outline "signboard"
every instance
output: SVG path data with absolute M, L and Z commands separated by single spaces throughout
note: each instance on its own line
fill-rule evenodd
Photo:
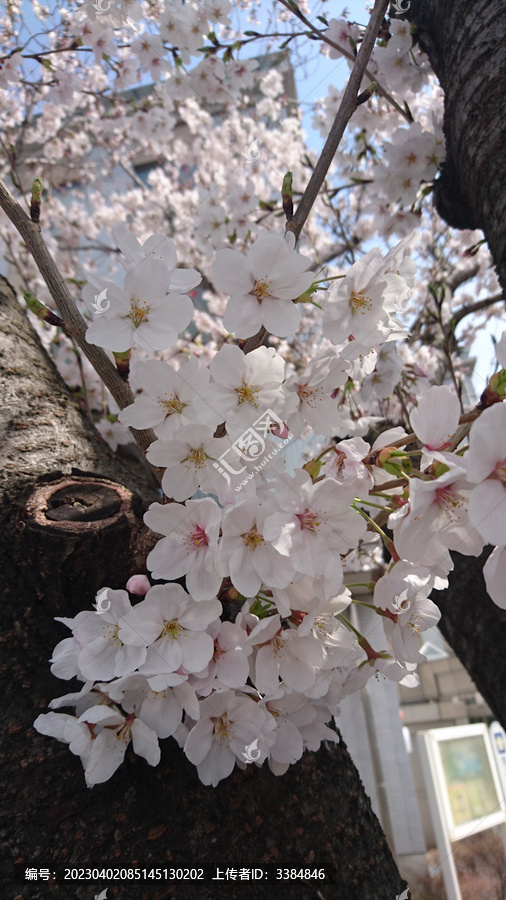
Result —
M 477 832 L 506 822 L 506 815 L 502 802 L 503 792 L 497 771 L 487 727 L 483 722 L 478 724 L 436 729 L 424 733 L 428 736 L 428 748 L 432 763 L 431 767 L 442 803 L 449 840 L 455 841 Z
M 451 843 L 474 833 L 506 823 L 506 808 L 503 791 L 487 726 L 483 723 L 435 729 L 418 734 L 421 763 L 434 826 L 448 900 L 461 900 L 461 896 Z
M 506 734 L 503 728 L 498 722 L 494 721 L 489 728 L 493 751 L 497 762 L 503 793 L 503 799 L 506 799 Z

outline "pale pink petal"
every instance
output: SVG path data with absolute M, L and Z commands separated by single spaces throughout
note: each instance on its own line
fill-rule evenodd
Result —
M 484 567 L 483 572 L 488 593 L 495 604 L 502 609 L 506 609 L 506 547 L 502 546 L 497 546 L 489 557 Z

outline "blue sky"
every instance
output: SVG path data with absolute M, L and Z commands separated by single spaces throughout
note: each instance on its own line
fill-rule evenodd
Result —
M 311 125 L 312 113 L 310 107 L 317 99 L 326 96 L 329 84 L 343 89 L 349 74 L 349 68 L 346 59 L 331 59 L 320 52 L 319 44 L 302 38 L 305 50 L 309 47 L 311 51 L 308 61 L 304 66 L 294 65 L 295 76 L 298 98 L 303 115 L 303 123 L 307 138 L 307 145 L 316 152 L 322 149 L 324 141 Z M 316 20 L 316 15 L 323 15 L 328 19 L 342 17 L 342 13 L 347 10 L 346 18 L 361 24 L 366 24 L 369 18 L 367 11 L 368 4 L 363 0 L 350 0 L 346 6 L 328 2 L 320 2 L 312 5 L 311 21 L 323 29 L 323 24 Z M 256 27 L 248 23 L 246 13 L 235 8 L 232 15 L 234 26 L 267 32 L 268 11 L 272 9 L 271 2 L 261 4 L 259 15 L 261 25 Z M 252 56 L 259 53 L 255 41 L 247 49 L 246 55 Z M 288 31 L 288 22 L 279 22 L 279 31 Z M 294 18 L 297 30 L 303 30 L 303 25 Z

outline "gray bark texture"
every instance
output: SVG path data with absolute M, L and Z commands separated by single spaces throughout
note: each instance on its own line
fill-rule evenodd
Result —
M 67 882 L 65 886 L 24 882 L 25 868 L 156 868 L 189 866 L 254 867 L 269 863 L 282 867 L 324 867 L 334 884 L 291 882 L 290 897 L 391 900 L 405 888 L 345 744 L 324 745 L 318 754 L 308 754 L 283 777 L 274 777 L 266 767 L 236 771 L 215 789 L 201 785 L 196 772 L 173 740 L 162 741 L 162 762 L 154 769 L 128 751 L 124 764 L 108 783 L 87 790 L 80 761 L 61 743 L 37 733 L 31 724 L 52 698 L 79 688 L 79 683 L 59 681 L 50 674 L 49 661 L 55 644 L 70 633 L 54 616 L 72 616 L 92 605 L 95 593 L 103 585 L 122 589 L 129 575 L 143 570 L 143 561 L 155 538 L 143 528 L 142 511 L 158 496 L 152 487 L 118 461 L 87 419 L 55 369 L 7 282 L 0 278 L 0 392 L 4 399 L 0 420 L 0 568 L 2 584 L 1 659 L 2 718 L 1 787 L 4 811 L 0 826 L 0 896 L 7 898 L 91 898 L 106 884 Z M 256 897 L 263 892 L 258 882 L 149 884 L 109 882 L 108 898 L 161 900 L 166 897 Z
M 433 591 L 431 598 L 441 608 L 442 614 L 439 626 L 446 639 L 465 667 L 497 719 L 506 727 L 506 694 L 505 690 L 506 668 L 505 652 L 506 640 L 506 611 L 498 608 L 487 594 L 482 569 L 491 548 L 487 548 L 479 559 L 452 553 L 455 568 L 450 577 L 450 586 L 444 591 Z
M 447 157 L 438 180 L 434 199 L 438 213 L 455 228 L 482 228 L 489 245 L 504 294 L 506 287 L 506 126 L 505 103 L 506 68 L 506 4 L 501 0 L 413 0 L 404 17 L 416 25 L 420 45 L 427 54 L 444 90 L 445 98 L 444 130 L 446 141 Z M 434 593 L 432 597 L 442 610 L 441 630 L 498 719 L 506 728 L 506 653 L 506 611 L 500 609 L 489 599 L 481 571 L 490 549 L 479 560 L 456 553 L 452 554 L 455 566 L 448 590 Z
M 506 170 L 506 120 L 504 109 L 506 74 L 506 4 L 501 0 L 413 0 L 404 17 L 415 23 L 421 48 L 427 53 L 445 94 L 444 128 L 447 157 L 442 169 L 435 197 L 438 213 L 451 225 L 460 229 L 482 229 L 489 244 L 503 290 L 506 286 L 506 192 L 504 188 L 504 174 Z

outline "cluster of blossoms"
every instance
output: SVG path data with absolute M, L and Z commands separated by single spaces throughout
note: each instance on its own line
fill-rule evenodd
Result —
M 163 235 L 154 235 L 141 246 L 125 227 L 119 226 L 115 231 L 115 237 L 124 255 L 124 265 L 127 273 L 122 289 L 113 283 L 88 283 L 83 292 L 83 298 L 92 312 L 97 308 L 95 304 L 99 303 L 99 315 L 87 330 L 87 340 L 113 352 L 125 352 L 135 346 L 151 352 L 161 350 L 173 345 L 182 331 L 189 325 L 193 316 L 193 304 L 187 292 L 200 284 L 201 276 L 193 269 L 176 269 L 177 255 L 174 242 Z M 103 290 L 107 308 L 97 298 L 97 288 Z
M 117 355 L 134 353 L 134 403 L 121 411 L 107 400 L 115 422 L 103 419 L 98 428 L 114 442 L 125 439 L 129 428 L 152 428 L 157 438 L 146 456 L 164 471 L 161 488 L 170 502 L 154 503 L 144 516 L 146 525 L 161 537 L 146 561 L 152 580 L 185 579 L 185 587 L 172 583 L 152 586 L 146 575 L 129 579 L 125 590 L 100 589 L 96 609 L 61 621 L 73 631 L 54 651 L 52 671 L 58 678 L 82 680 L 84 688 L 51 702 L 51 709 L 74 708 L 74 715 L 54 711 L 37 718 L 36 729 L 67 743 L 82 760 L 89 786 L 107 780 L 121 763 L 128 743 L 153 766 L 160 760 L 159 739 L 174 737 L 205 783 L 215 785 L 238 765 L 265 763 L 278 775 L 323 740 L 337 739 L 331 726 L 342 698 L 379 674 L 408 686 L 417 685 L 420 633 L 439 621 L 430 593 L 448 585 L 452 550 L 478 555 L 487 541 L 496 545 L 483 570 L 490 597 L 504 609 L 506 477 L 503 370 L 495 375 L 495 401 L 471 426 L 468 449 L 453 441 L 461 417 L 458 399 L 448 387 L 427 387 L 438 376 L 437 353 L 431 348 L 396 344 L 406 333 L 406 304 L 415 285 L 414 243 L 424 196 L 443 156 L 441 93 L 407 22 L 392 20 L 388 37 L 375 47 L 369 69 L 395 101 L 378 94 L 354 112 L 349 133 L 334 160 L 340 181 L 334 204 L 319 196 L 306 234 L 319 259 L 339 259 L 330 237 L 347 230 L 346 251 L 378 234 L 403 237 L 388 254 L 374 247 L 346 270 L 328 268 L 330 289 L 310 258 L 295 251 L 293 235 L 273 234 L 279 212 L 279 170 L 290 169 L 298 186 L 307 180 L 298 114 L 289 105 L 279 71 L 256 77 L 257 61 L 237 59 L 231 0 L 120 0 L 108 5 L 86 0 L 75 10 L 62 10 L 61 32 L 48 30 L 48 55 L 19 52 L 11 11 L 2 24 L 9 48 L 0 60 L 0 121 L 18 161 L 10 179 L 18 186 L 22 143 L 42 148 L 43 178 L 69 159 L 68 177 L 88 189 L 99 148 L 104 176 L 116 185 L 106 199 L 90 191 L 93 213 L 68 200 L 57 174 L 45 204 L 61 243 L 77 250 L 70 262 L 60 251 L 64 276 L 75 281 L 81 237 L 100 243 L 113 224 L 132 216 L 140 235 L 170 229 L 174 239 L 155 233 L 141 245 L 123 225 L 114 229 L 115 246 L 123 252 L 121 285 L 92 274 L 96 259 L 89 263 L 83 301 L 92 320 L 86 339 Z M 368 582 L 371 614 L 382 617 L 386 649 L 373 647 L 357 627 L 342 568 L 365 539 L 367 523 L 386 544 L 392 559 L 381 577 Z M 372 425 L 403 418 L 394 394 L 399 385 L 422 451 L 407 449 L 414 439 L 401 428 L 387 429 L 374 442 L 365 440 Z M 319 444 L 308 464 L 284 468 L 282 446 L 312 432 Z M 331 19 L 327 36 L 350 55 L 360 38 L 359 26 Z M 315 119 L 326 136 L 341 96 L 332 86 Z M 140 157 L 165 160 L 149 176 L 150 193 L 132 168 Z M 155 82 L 147 103 L 119 93 L 148 76 Z M 270 344 L 247 353 L 237 345 L 263 328 L 272 336 Z M 212 340 L 192 343 L 185 359 L 181 335 L 192 322 Z M 208 311 L 192 309 L 201 270 L 214 292 L 207 291 Z M 60 371 L 72 378 L 77 359 L 61 335 Z M 83 366 L 88 398 L 104 396 L 98 378 Z M 481 265 L 478 288 L 495 289 L 484 259 L 471 250 Z M 27 260 L 25 286 L 44 292 L 42 281 Z M 372 518 L 378 505 L 394 536 L 390 541 Z M 24 249 L 10 237 L 6 255 L 23 259 Z M 469 232 L 452 246 L 471 248 L 480 239 Z M 200 269 L 177 267 L 178 255 Z M 506 368 L 504 339 L 497 360 Z M 433 235 L 418 252 L 422 260 Z M 33 6 L 42 21 L 45 7 Z
M 157 438 L 147 451 L 148 461 L 165 469 L 161 486 L 169 502 L 151 504 L 144 523 L 160 538 L 146 560 L 153 580 L 170 582 L 153 586 L 146 576 L 132 576 L 124 590 L 100 589 L 96 609 L 62 621 L 73 633 L 55 648 L 51 671 L 60 678 L 82 680 L 84 688 L 53 701 L 50 708 L 75 707 L 75 715 L 52 711 L 37 718 L 36 729 L 65 742 L 81 758 L 89 787 L 108 779 L 119 766 L 129 744 L 153 766 L 160 760 L 159 739 L 174 737 L 205 783 L 215 785 L 237 765 L 267 763 L 279 775 L 309 750 L 337 737 L 331 726 L 341 700 L 377 673 L 410 687 L 418 684 L 419 633 L 437 623 L 439 611 L 428 595 L 448 584 L 452 550 L 478 556 L 487 540 L 498 545 L 484 570 L 491 597 L 504 606 L 503 575 L 505 564 L 506 460 L 495 450 L 506 430 L 505 406 L 497 401 L 472 425 L 469 447 L 456 451 L 451 442 L 460 422 L 460 403 L 450 388 L 434 386 L 419 398 L 410 420 L 422 449 L 419 469 L 406 447 L 414 439 L 400 428 L 385 431 L 372 446 L 360 437 L 337 441 L 332 437 L 341 422 L 340 400 L 357 360 L 380 352 L 402 329 L 395 315 L 405 306 L 415 279 L 410 235 L 385 256 L 373 248 L 330 289 L 323 302 L 323 330 L 332 345 L 298 371 L 290 372 L 277 349 L 263 346 L 249 352 L 226 343 L 205 367 L 193 357 L 176 371 L 162 360 L 141 360 L 134 369 L 139 391 L 134 403 L 119 414 L 122 425 L 154 429 Z M 175 341 L 172 316 L 182 313 L 174 331 L 187 325 L 190 299 L 184 294 L 199 282 L 198 272 L 177 269 L 173 244 L 161 235 L 154 235 L 142 246 L 122 227 L 116 233 L 127 273 L 123 289 L 108 284 L 111 307 L 89 327 L 88 338 L 117 353 L 136 347 L 163 349 Z M 224 318 L 240 339 L 265 327 L 280 338 L 298 329 L 300 307 L 318 289 L 306 258 L 296 252 L 292 238 L 262 233 L 246 256 L 234 250 L 219 250 L 214 266 L 215 284 L 229 296 Z M 344 581 L 343 560 L 363 542 L 372 510 L 368 503 L 381 506 L 394 536 L 385 540 L 393 560 L 379 579 L 368 584 L 374 609 L 383 622 L 387 649 L 374 649 L 349 616 L 353 598 Z M 326 438 L 327 447 L 306 465 L 289 471 L 270 449 L 302 433 L 309 426 Z M 84 288 L 88 302 L 98 285 Z M 494 383 L 499 391 L 504 387 L 499 373 Z
M 404 20 L 391 19 L 389 26 L 389 37 L 375 46 L 368 68 L 369 74 L 387 87 L 392 96 L 411 111 L 417 113 L 417 120 L 391 113 L 386 127 L 384 121 L 376 122 L 369 106 L 359 108 L 352 118 L 353 140 L 339 150 L 340 164 L 347 170 L 358 170 L 363 178 L 373 185 L 373 190 L 367 196 L 362 212 L 373 217 L 375 231 L 387 236 L 393 233 L 403 236 L 420 226 L 417 217 L 425 185 L 432 182 L 445 155 L 442 125 L 443 117 L 442 95 L 435 81 L 428 59 L 412 36 L 410 23 Z M 343 20 L 331 19 L 326 36 L 348 53 L 348 65 L 352 68 L 354 56 L 350 52 L 359 37 L 358 28 Z M 321 101 L 314 114 L 313 123 L 323 137 L 328 133 L 342 95 L 334 86 L 329 86 L 327 97 Z M 376 98 L 373 105 L 380 116 L 384 108 L 382 98 Z M 343 58 L 338 49 L 329 47 L 330 58 Z M 362 87 L 366 89 L 369 80 L 364 79 Z

